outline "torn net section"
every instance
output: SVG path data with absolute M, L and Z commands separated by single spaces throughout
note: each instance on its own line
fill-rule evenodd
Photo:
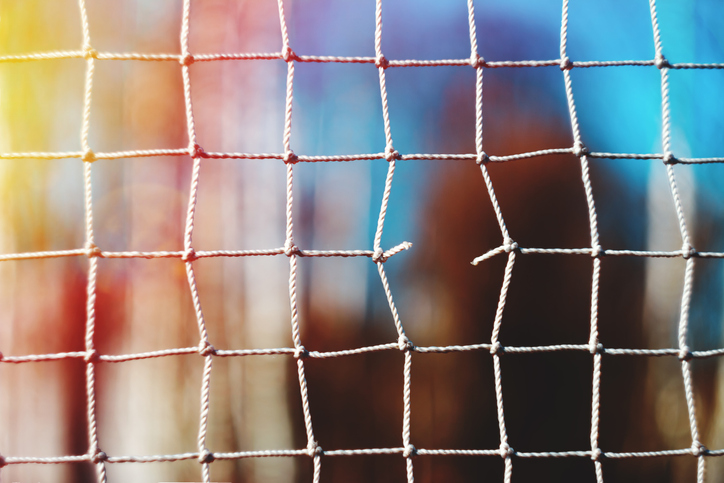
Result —
M 724 455 L 724 449 L 710 451 L 702 445 L 698 431 L 691 371 L 692 359 L 724 355 L 724 350 L 691 351 L 686 342 L 695 258 L 724 258 L 724 252 L 698 252 L 691 244 L 674 170 L 675 164 L 724 163 L 724 158 L 680 158 L 672 151 L 668 75 L 670 69 L 723 69 L 724 64 L 669 63 L 664 56 L 654 0 L 649 1 L 656 56 L 650 60 L 576 62 L 567 57 L 568 0 L 563 1 L 559 59 L 550 60 L 486 62 L 478 51 L 473 0 L 468 0 L 470 47 L 470 58 L 443 60 L 387 60 L 382 49 L 382 0 L 376 0 L 374 57 L 322 57 L 297 54 L 290 45 L 283 0 L 278 0 L 282 50 L 265 54 L 197 54 L 189 51 L 191 0 L 184 0 L 179 54 L 104 53 L 93 49 L 85 0 L 79 0 L 83 39 L 82 50 L 1 56 L 0 63 L 84 58 L 86 62 L 85 93 L 80 152 L 0 153 L 0 159 L 49 159 L 78 158 L 83 162 L 85 203 L 85 246 L 74 250 L 3 254 L 0 261 L 85 256 L 88 260 L 85 351 L 77 352 L 0 357 L 0 362 L 13 364 L 70 359 L 84 359 L 86 367 L 86 392 L 89 448 L 85 454 L 50 457 L 0 455 L 0 467 L 21 464 L 60 464 L 76 462 L 93 462 L 99 482 L 107 482 L 106 467 L 111 464 L 198 460 L 204 482 L 211 482 L 210 467 L 216 460 L 269 457 L 304 457 L 313 459 L 314 483 L 320 480 L 324 457 L 378 454 L 396 454 L 405 459 L 408 483 L 414 481 L 414 455 L 460 455 L 501 457 L 505 462 L 504 482 L 511 482 L 515 458 L 591 458 L 597 482 L 603 483 L 602 458 L 642 458 L 673 455 L 690 455 L 698 459 L 698 483 L 703 483 L 706 458 Z M 477 162 L 501 231 L 502 244 L 473 260 L 474 266 L 496 255 L 508 257 L 490 343 L 460 346 L 420 347 L 407 338 L 383 264 L 396 254 L 411 247 L 408 241 L 385 250 L 381 243 L 396 165 L 398 161 L 419 159 L 466 160 Z M 197 448 L 192 453 L 136 456 L 106 454 L 96 429 L 96 365 L 196 353 L 204 358 Z M 199 331 L 199 346 L 135 354 L 115 355 L 99 354 L 94 345 L 98 258 L 179 258 L 184 264 Z M 127 252 L 106 251 L 95 245 L 91 183 L 92 165 L 94 161 L 154 156 L 191 156 L 193 163 L 183 251 Z M 216 357 L 283 355 L 295 357 L 307 440 L 306 448 L 226 453 L 212 451 L 206 443 L 213 361 Z M 502 352 L 549 352 L 553 351 L 587 351 L 593 359 L 590 448 L 566 452 L 517 453 L 508 441 L 500 361 Z M 403 415 L 400 446 L 387 448 L 322 449 L 315 438 L 305 375 L 306 358 L 333 358 L 378 351 L 404 352 Z M 282 154 L 207 152 L 197 143 L 189 71 L 194 62 L 270 60 L 284 59 L 287 71 Z M 88 141 L 95 62 L 108 60 L 178 62 L 183 80 L 188 143 L 186 148 L 94 153 Z M 672 356 L 680 359 L 690 425 L 691 447 L 667 451 L 628 453 L 608 452 L 598 444 L 602 359 L 604 355 Z M 272 349 L 216 350 L 208 336 L 194 273 L 194 261 L 202 257 L 286 256 L 289 260 L 289 298 L 293 347 Z M 416 449 L 411 424 L 411 376 L 413 352 L 489 351 L 493 361 L 500 445 L 494 449 Z M 378 153 L 332 156 L 308 156 L 294 152 L 291 144 L 294 74 L 296 62 L 374 64 L 378 71 L 386 145 Z M 387 344 L 333 352 L 307 351 L 301 340 L 297 300 L 297 259 L 301 257 L 369 257 L 376 264 L 398 337 Z M 200 167 L 203 159 L 273 159 L 286 165 L 286 234 L 284 246 L 258 250 L 195 251 L 192 244 Z M 489 163 L 507 162 L 552 154 L 573 154 L 579 158 L 589 217 L 591 245 L 580 249 L 543 249 L 518 246 L 504 221 L 504 208 L 499 205 L 487 167 Z M 349 162 L 385 158 L 388 168 L 373 245 L 369 250 L 317 250 L 300 248 L 295 244 L 293 216 L 295 207 L 293 196 L 294 165 L 301 162 Z M 525 347 L 506 347 L 498 340 L 516 257 L 539 254 L 583 255 L 592 257 L 590 336 L 587 344 Z M 604 347 L 598 340 L 599 285 L 601 258 L 610 256 L 684 258 L 686 263 L 677 348 L 649 350 Z M 389 114 L 385 74 L 387 69 L 412 66 L 432 68 L 439 66 L 468 66 L 476 71 L 475 108 L 475 154 L 431 154 L 399 153 L 395 148 Z M 571 78 L 571 69 L 591 67 L 642 66 L 658 69 L 661 78 L 662 153 L 649 155 L 590 152 L 582 142 Z M 632 159 L 657 159 L 663 161 L 676 210 L 682 242 L 681 251 L 608 250 L 600 245 L 595 199 L 589 173 L 589 158 Z M 534 68 L 559 65 L 566 93 L 574 146 L 503 156 L 488 155 L 483 148 L 483 75 L 487 68 Z

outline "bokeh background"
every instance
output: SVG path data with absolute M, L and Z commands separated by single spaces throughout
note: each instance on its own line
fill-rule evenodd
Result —
M 391 285 L 407 334 L 417 346 L 488 343 L 505 263 L 497 257 L 473 268 L 471 260 L 502 242 L 480 171 L 473 161 L 417 161 L 398 162 L 382 246 L 411 241 L 414 248 L 387 261 Z M 97 377 L 100 448 L 110 455 L 174 454 L 196 450 L 202 357 L 190 355 L 99 366 Z M 99 260 L 97 347 L 105 355 L 194 346 L 199 335 L 181 260 Z M 188 156 L 97 161 L 93 166 L 94 214 L 97 243 L 103 250 L 181 250 L 191 168 Z M 401 447 L 403 356 L 395 351 L 306 362 L 315 435 L 324 449 Z M 287 355 L 214 359 L 208 446 L 213 452 L 302 448 L 306 442 L 293 359 Z M 520 452 L 589 449 L 592 359 L 588 353 L 505 354 L 503 388 L 510 445 Z M 283 60 L 199 62 L 190 68 L 198 141 L 207 151 L 281 152 L 286 68 Z M 187 146 L 181 72 L 178 62 L 98 61 L 96 65 L 89 143 L 95 152 Z M 87 261 L 80 257 L 0 262 L 0 351 L 7 356 L 83 350 Z M 0 455 L 53 457 L 88 451 L 83 360 L 0 365 Z M 419 448 L 493 449 L 499 446 L 491 356 L 484 352 L 412 355 L 412 443 Z M 381 152 L 385 146 L 377 70 L 372 64 L 296 64 L 292 143 L 296 154 L 323 155 Z M 603 365 L 600 447 L 605 451 L 648 451 L 688 448 L 691 443 L 678 359 L 606 355 Z M 194 263 L 211 342 L 218 349 L 291 347 L 286 257 L 200 259 Z M 194 245 L 197 250 L 273 248 L 284 244 L 285 167 L 279 160 L 203 160 Z M 81 160 L 0 159 L 0 254 L 80 248 L 84 243 L 82 165 Z M 302 339 L 309 351 L 345 349 L 397 340 L 394 326 L 373 262 L 368 258 L 299 260 Z M 79 151 L 85 61 L 69 59 L 0 63 L 0 152 Z M 490 166 L 491 176 L 513 238 L 523 247 L 589 247 L 587 210 L 577 157 L 560 154 Z M 388 165 L 384 160 L 295 165 L 296 244 L 311 249 L 370 249 Z M 390 68 L 386 71 L 393 139 L 400 153 L 475 153 L 474 70 L 469 67 Z M 500 338 L 504 346 L 588 342 L 591 264 L 589 257 L 527 255 L 518 257 Z M 683 259 L 604 258 L 600 313 L 601 342 L 608 348 L 675 348 L 684 266 Z M 592 152 L 661 153 L 660 74 L 654 66 L 572 69 L 573 87 L 584 142 Z M 558 67 L 484 70 L 484 147 L 489 154 L 502 155 L 573 145 L 562 75 Z M 664 167 L 660 161 L 595 159 L 590 161 L 603 248 L 677 251 L 682 246 Z M 384 0 L 382 49 L 388 59 L 468 58 L 470 53 L 465 1 Z M 652 59 L 655 51 L 648 5 L 644 0 L 571 1 L 568 54 L 574 61 Z M 487 60 L 545 60 L 559 58 L 560 1 L 475 1 L 479 51 Z M 99 52 L 180 53 L 181 0 L 87 0 L 92 43 Z M 310 55 L 374 56 L 374 1 L 293 0 L 284 2 L 294 51 Z M 279 52 L 281 36 L 276 2 L 269 0 L 193 0 L 190 52 Z M 724 156 L 724 70 L 671 70 L 672 151 L 679 157 Z M 82 43 L 80 17 L 75 0 L 27 0 L 0 2 L 0 55 L 79 49 Z M 724 62 L 724 4 L 713 1 L 659 3 L 658 9 L 664 53 L 671 62 Z M 690 233 L 698 250 L 724 251 L 723 165 L 675 166 Z M 722 347 L 724 272 L 720 259 L 697 260 L 689 344 L 694 351 Z M 699 428 L 707 448 L 724 449 L 724 366 L 714 358 L 693 361 Z M 310 458 L 274 458 L 212 463 L 213 481 L 266 482 L 312 481 Z M 502 481 L 503 462 L 499 457 L 416 457 L 416 481 Z M 606 481 L 692 482 L 696 471 L 694 457 L 603 461 Z M 323 457 L 322 481 L 405 481 L 403 457 L 397 456 Z M 592 462 L 583 458 L 514 460 L 514 481 L 595 481 Z M 199 481 L 201 469 L 195 461 L 107 465 L 110 481 Z M 13 465 L 0 469 L 0 481 L 95 481 L 90 463 L 56 465 Z M 708 481 L 724 480 L 724 461 L 708 458 Z

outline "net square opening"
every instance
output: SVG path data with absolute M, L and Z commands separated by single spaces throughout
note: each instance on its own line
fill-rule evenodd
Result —
M 571 72 L 573 91 L 579 119 L 583 142 L 590 152 L 646 154 L 661 153 L 661 76 L 659 70 L 653 66 L 642 67 L 618 66 L 610 68 L 574 68 Z
M 188 147 L 187 123 L 180 65 L 176 62 L 155 62 L 98 60 L 95 69 L 90 132 L 90 146 L 96 152 L 165 149 L 184 149 Z
M 569 8 L 567 55 L 574 61 L 652 60 L 655 56 L 651 16 L 648 4 L 644 2 L 611 1 L 594 3 L 582 2 L 571 2 Z M 663 8 L 662 2 L 658 2 L 657 7 Z
M 96 349 L 102 354 L 125 355 L 171 349 L 198 347 L 200 337 L 184 264 L 180 259 L 149 259 L 101 259 L 98 268 Z
M 570 117 L 568 113 L 564 84 L 560 70 L 555 67 L 528 67 L 524 68 L 508 68 L 484 69 L 483 88 L 483 148 L 489 156 L 507 156 L 549 149 L 570 149 L 573 145 L 573 140 Z M 470 95 L 470 106 L 474 104 L 474 95 Z
M 593 363 L 591 354 L 584 351 L 560 351 L 521 354 L 505 353 L 501 359 L 501 376 L 508 444 L 518 452 L 542 452 L 585 451 L 590 450 L 591 412 L 591 403 Z M 537 471 L 534 467 L 529 467 L 530 477 Z M 515 470 L 518 459 L 514 459 L 513 464 Z
M 81 48 L 82 42 L 82 30 L 78 2 L 74 0 L 62 0 L 50 2 L 39 0 L 18 2 L 9 2 L 3 6 L 2 11 L 3 19 L 2 54 L 26 54 L 46 51 L 77 50 Z
M 192 162 L 187 156 L 148 157 L 114 160 L 103 160 L 93 164 L 93 177 L 95 182 L 94 199 L 94 227 L 96 243 L 103 251 L 182 251 L 188 201 Z
M 195 250 L 232 250 L 269 250 L 283 247 L 286 239 L 286 198 L 287 168 L 281 160 L 205 159 L 201 162 L 193 241 Z M 301 168 L 296 166 L 294 170 L 295 198 L 293 213 L 295 224 L 295 243 L 302 248 L 312 248 L 297 238 L 306 228 L 304 197 L 299 194 L 304 191 L 304 183 L 299 181 Z M 186 193 L 184 203 L 189 197 Z
M 304 434 L 302 407 L 299 403 L 299 386 L 296 373 L 296 361 L 290 355 L 263 356 L 215 357 L 212 376 L 209 423 L 206 446 L 215 453 L 296 450 L 306 448 L 306 441 L 299 436 Z M 233 459 L 216 459 L 211 466 L 212 481 L 245 481 L 263 477 L 270 478 L 293 479 L 303 459 L 310 459 L 304 455 L 295 457 L 273 458 L 252 457 Z
M 292 121 L 292 132 L 291 145 L 297 155 L 320 155 L 325 156 L 380 153 L 385 150 L 385 143 L 379 83 L 377 69 L 372 64 L 304 63 L 295 63 L 294 96 L 295 100 Z
M 582 168 L 578 158 L 572 155 L 556 155 L 489 165 L 489 171 L 496 197 L 511 238 L 522 248 L 590 248 L 592 243 L 590 233 L 588 207 L 583 183 L 581 179 Z M 484 190 L 484 184 L 481 179 L 479 189 Z
M 383 169 L 387 167 L 383 161 L 357 161 L 344 163 L 303 163 L 294 167 L 295 183 L 298 187 L 299 195 L 295 197 L 295 242 L 304 250 L 372 250 L 386 173 Z M 398 221 L 393 217 L 391 224 Z M 393 248 L 386 245 L 384 249 Z
M 200 396 L 204 358 L 197 354 L 190 354 L 111 363 L 102 361 L 97 367 L 96 383 L 98 388 L 97 416 L 98 420 L 99 445 L 106 454 L 116 456 L 178 454 L 197 451 L 198 445 L 197 440 L 199 428 Z M 119 465 L 146 475 L 148 470 L 140 465 Z
M 501 325 L 500 342 L 503 346 L 519 346 L 528 347 L 563 344 L 587 344 L 590 336 L 591 286 L 592 280 L 592 260 L 588 256 L 521 254 L 516 259 Z
M 284 254 L 271 257 L 256 256 L 235 258 L 229 257 L 202 258 L 194 262 L 196 280 L 210 342 L 216 349 L 231 350 L 293 348 L 290 320 L 289 285 L 289 260 Z M 298 279 L 298 292 L 300 300 L 306 284 L 300 275 Z
M 339 2 L 327 0 L 302 0 L 304 1 L 285 2 L 284 7 L 289 29 L 291 46 L 297 55 L 360 57 L 374 57 L 375 9 L 375 2 Z
M 366 257 L 342 258 L 308 258 L 304 257 L 298 260 L 299 268 L 297 282 L 298 303 L 300 307 L 302 342 L 308 350 L 323 351 L 348 350 L 397 342 L 398 336 L 388 302 L 375 265 Z M 402 314 L 402 323 L 405 324 L 405 318 Z
M 636 355 L 604 355 L 602 362 L 600 432 L 599 446 L 603 452 L 641 452 L 686 449 L 691 448 L 691 436 L 682 373 L 682 364 L 676 356 L 655 357 Z
M 322 351 L 350 349 L 394 342 L 397 338 L 389 307 L 384 311 L 382 305 L 386 303 L 385 295 L 381 288 L 376 268 L 366 256 L 352 258 L 305 258 L 300 261 L 300 273 L 303 278 L 297 282 L 307 304 L 304 313 L 303 341 L 309 349 Z M 379 305 L 379 312 L 370 310 L 372 305 Z
M 3 114 L 8 120 L 12 119 L 12 125 L 6 124 L 1 150 L 7 153 L 30 152 L 80 152 L 80 136 L 83 106 L 85 63 L 82 59 L 47 60 L 0 64 L 0 76 L 3 86 L 0 96 Z
M 182 3 L 174 0 L 158 0 L 150 3 L 139 0 L 112 2 L 92 0 L 87 2 L 88 16 L 92 47 L 100 52 L 125 53 L 139 52 L 145 54 L 180 54 L 179 38 L 182 22 Z M 194 5 L 192 11 L 197 10 Z M 80 48 L 80 42 L 76 48 Z M 195 20 L 195 16 L 190 17 Z
M 402 446 L 402 425 L 403 415 L 402 398 L 404 354 L 397 349 L 329 359 L 306 358 L 305 363 L 306 375 L 309 391 L 309 401 L 315 436 L 323 450 L 379 448 L 396 448 Z M 303 432 L 297 436 L 298 446 L 306 446 L 306 437 Z M 301 429 L 303 425 L 294 425 Z
M 447 353 L 413 353 L 411 392 L 412 411 L 411 432 L 412 443 L 415 447 L 433 450 L 443 449 L 482 450 L 496 449 L 500 447 L 492 357 L 487 349 L 469 351 L 454 351 Z M 435 473 L 444 471 L 447 466 L 436 456 L 423 456 L 413 461 L 424 457 L 428 471 Z
M 206 152 L 259 154 L 263 153 L 284 154 L 283 139 L 287 64 L 281 60 L 232 60 L 224 61 L 196 62 L 190 69 L 192 93 L 197 140 Z M 295 109 L 292 119 L 292 136 L 304 124 Z M 300 77 L 295 74 L 295 98 L 299 93 L 300 85 L 297 81 Z M 291 147 L 298 154 L 306 154 L 294 142 Z
M 392 136 L 394 147 L 401 155 L 408 155 L 418 153 L 461 154 L 475 154 L 475 70 L 470 67 L 428 66 L 426 67 L 395 67 L 386 69 L 386 79 Z

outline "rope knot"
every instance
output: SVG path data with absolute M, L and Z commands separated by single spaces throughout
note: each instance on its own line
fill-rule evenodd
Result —
M 481 67 L 485 67 L 486 63 L 483 57 L 476 53 L 470 56 L 470 66 L 476 69 Z
M 592 451 L 591 458 L 594 461 L 599 461 L 604 458 L 603 457 L 603 452 L 599 449 L 601 448 L 596 448 Z
M 90 349 L 92 350 L 86 351 L 84 358 L 85 362 L 88 363 L 95 363 L 99 361 L 100 360 L 100 356 L 98 352 L 94 349 Z
M 602 344 L 600 343 L 596 343 L 595 341 L 591 341 L 589 345 L 589 351 L 592 355 L 599 354 L 603 354 L 604 352 L 604 348 Z
M 203 464 L 207 464 L 212 463 L 215 459 L 215 458 L 212 452 L 207 449 L 204 449 L 204 450 L 200 452 L 198 459 L 199 463 Z
M 561 58 L 560 63 L 560 69 L 563 71 L 570 70 L 573 66 L 573 64 L 569 57 L 565 56 Z
M 389 66 L 389 62 L 385 57 L 384 55 L 380 54 L 375 59 L 375 63 L 376 67 L 385 69 Z
M 301 345 L 295 349 L 294 353 L 294 357 L 297 359 L 303 359 L 309 357 L 309 351 L 303 346 Z
M 673 153 L 674 152 L 669 151 L 664 154 L 663 159 L 664 164 L 676 164 L 677 160 Z
M 318 455 L 322 455 L 323 454 L 323 450 L 321 446 L 314 440 L 310 440 L 307 446 L 307 452 L 310 457 L 314 457 Z
M 186 66 L 187 67 L 193 64 L 195 60 L 192 54 L 188 53 L 186 53 L 180 57 L 179 62 L 182 66 Z
M 685 346 L 679 350 L 678 358 L 682 361 L 689 361 L 693 359 L 693 355 L 690 350 L 689 347 Z
M 289 45 L 284 45 L 282 49 L 282 57 L 285 62 L 289 62 L 291 61 L 298 60 L 298 57 L 294 52 Z
M 577 156 L 577 157 L 581 157 L 586 155 L 588 154 L 588 150 L 584 144 L 580 142 L 576 142 L 573 147 L 573 154 Z
M 102 252 L 100 248 L 93 243 L 87 243 L 85 249 L 85 253 L 87 257 L 102 257 Z
M 195 251 L 192 247 L 190 247 L 186 250 L 185 250 L 181 258 L 185 262 L 190 262 L 194 261 L 198 258 Z
M 592 247 L 591 254 L 592 258 L 597 258 L 602 256 L 606 254 L 605 253 L 604 249 L 599 245 L 597 245 Z
M 198 352 L 199 354 L 204 357 L 216 355 L 216 351 L 213 345 L 210 344 L 208 340 L 203 340 L 199 343 Z
M 691 454 L 696 457 L 698 457 L 707 453 L 708 451 L 704 445 L 698 441 L 694 441 L 692 444 L 691 449 Z
M 395 148 L 391 145 L 387 145 L 385 149 L 385 159 L 389 162 L 390 162 L 394 160 L 400 159 L 400 153 L 394 149 Z
M 490 351 L 491 355 L 495 355 L 504 352 L 503 348 L 499 341 L 495 341 L 491 346 Z
M 514 451 L 506 442 L 502 442 L 499 449 L 500 454 L 502 458 L 507 458 L 514 455 Z
M 97 160 L 97 158 L 94 152 L 90 149 L 85 149 L 87 150 L 84 150 L 81 157 L 82 161 L 91 163 Z
M 102 451 L 98 451 L 93 455 L 91 457 L 91 463 L 96 464 L 104 462 L 108 460 L 107 454 L 106 453 Z
M 663 55 L 664 54 L 657 54 L 654 60 L 654 62 L 655 66 L 659 69 L 667 68 L 671 67 L 670 63 L 668 61 Z
M 398 347 L 400 351 L 404 351 L 413 350 L 415 346 L 414 345 L 405 335 L 401 335 L 398 339 Z
M 86 45 L 85 47 L 84 45 L 84 58 L 87 60 L 93 59 L 97 59 L 98 55 L 98 54 L 97 50 L 93 49 L 90 45 Z
M 300 254 L 300 249 L 294 244 L 293 240 L 288 240 L 285 242 L 284 249 L 284 254 L 289 257 Z
M 417 455 L 417 450 L 412 444 L 408 444 L 404 449 L 403 451 L 403 455 L 405 458 L 409 458 L 413 457 Z
M 204 151 L 202 147 L 198 144 L 193 142 L 191 142 L 188 147 L 188 153 L 190 157 L 195 158 L 199 158 L 203 157 L 204 153 Z
M 298 157 L 293 151 L 289 150 L 284 153 L 283 160 L 285 164 L 296 164 L 298 161 Z
M 507 237 L 504 241 L 503 246 L 504 250 L 506 253 L 510 253 L 510 252 L 518 249 L 518 244 L 511 239 Z
M 384 263 L 387 259 L 384 254 L 383 250 L 380 248 L 376 248 L 373 253 L 372 258 L 373 262 L 377 263 L 380 262 Z
M 487 164 L 490 160 L 489 156 L 483 151 L 481 151 L 481 152 L 477 154 L 476 164 L 481 165 Z
M 681 250 L 683 258 L 688 260 L 688 259 L 697 254 L 696 249 L 688 243 L 685 242 L 682 246 Z

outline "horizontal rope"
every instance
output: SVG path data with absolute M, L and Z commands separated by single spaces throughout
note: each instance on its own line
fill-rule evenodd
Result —
M 111 363 L 200 353 L 198 346 L 120 355 L 97 355 L 97 361 Z M 591 348 L 590 344 L 557 344 L 540 346 L 498 346 L 498 353 L 513 354 L 545 353 L 550 352 L 590 352 Z M 315 359 L 324 359 L 357 355 L 383 351 L 400 350 L 399 341 L 345 350 L 331 351 L 308 351 L 303 356 Z M 77 351 L 46 354 L 38 354 L 19 356 L 5 356 L 0 353 L 0 363 L 21 363 L 54 361 L 66 359 L 86 359 L 89 352 Z M 617 356 L 649 356 L 656 357 L 671 356 L 680 357 L 680 349 L 670 348 L 650 349 L 606 348 L 598 345 L 596 352 L 606 355 Z M 267 349 L 240 349 L 230 350 L 214 349 L 210 355 L 218 357 L 232 357 L 278 355 L 296 355 L 296 348 L 269 348 Z M 442 346 L 410 346 L 409 351 L 426 354 L 480 351 L 489 351 L 492 347 L 491 343 Z M 694 359 L 701 359 L 724 356 L 724 348 L 700 351 L 692 351 L 687 355 Z

